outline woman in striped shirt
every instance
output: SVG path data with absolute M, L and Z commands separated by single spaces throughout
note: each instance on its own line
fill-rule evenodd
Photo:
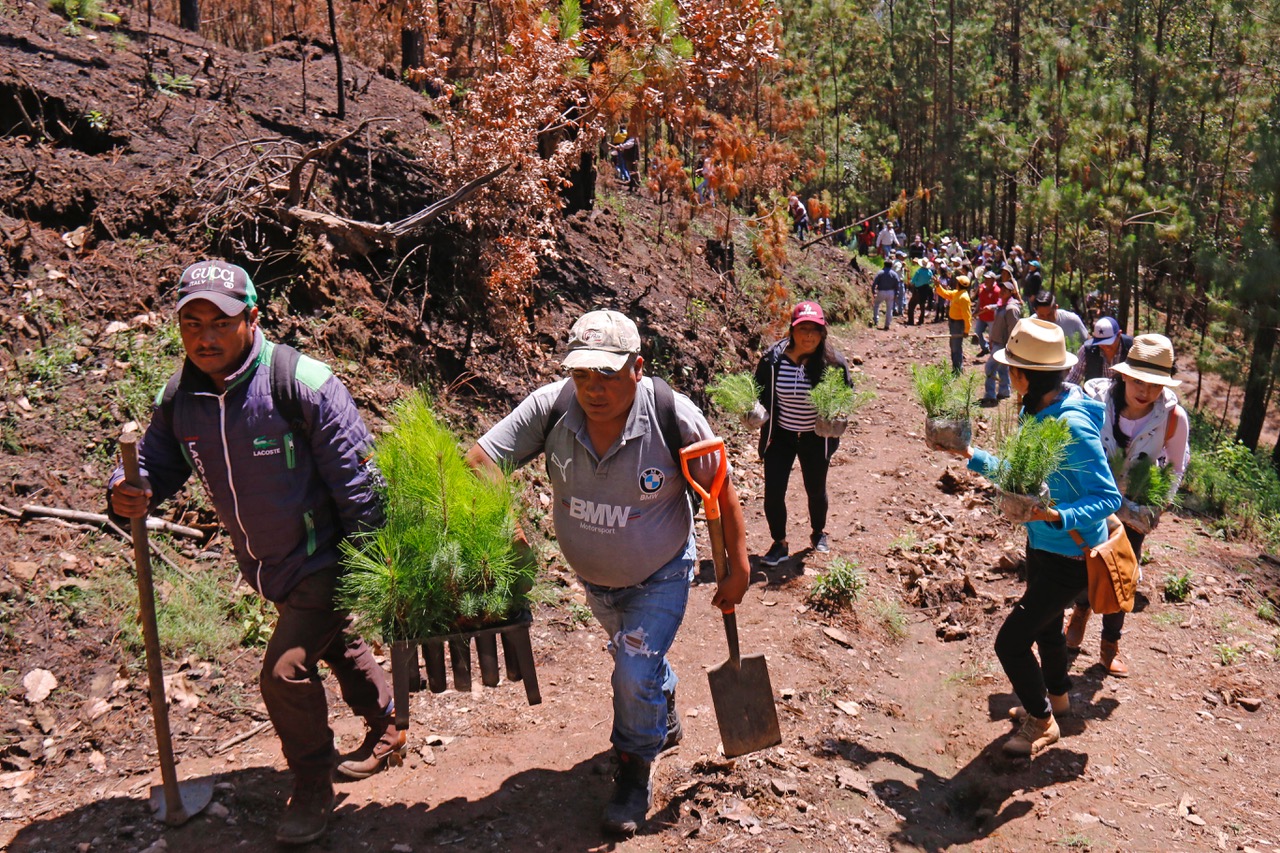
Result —
M 817 413 L 808 393 L 819 383 L 827 369 L 841 370 L 846 383 L 852 385 L 845 359 L 829 344 L 824 313 L 816 302 L 804 301 L 793 308 L 790 335 L 775 344 L 765 353 L 756 370 L 756 379 L 762 390 L 760 401 L 771 417 L 761 429 L 759 449 L 765 471 L 765 513 L 773 543 L 761 562 L 771 567 L 790 559 L 786 535 L 787 515 L 785 500 L 791 471 L 798 456 L 808 501 L 812 548 L 820 553 L 830 551 L 825 528 L 828 505 L 826 482 L 830 460 L 839 445 L 838 439 L 821 438 L 814 433 Z

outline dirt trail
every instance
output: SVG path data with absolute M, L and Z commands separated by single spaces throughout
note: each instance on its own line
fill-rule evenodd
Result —
M 923 446 L 917 409 L 908 397 L 906 364 L 941 357 L 940 325 L 882 331 L 845 327 L 834 333 L 879 393 L 846 439 L 830 476 L 832 552 L 859 562 L 870 584 L 854 615 L 829 620 L 805 608 L 805 592 L 828 558 L 806 553 L 773 570 L 754 565 L 752 590 L 740 613 L 744 652 L 767 652 L 784 734 L 783 746 L 727 764 L 717 754 L 718 736 L 703 670 L 726 655 L 720 621 L 709 605 L 711 568 L 707 561 L 673 652 L 687 739 L 658 763 L 654 817 L 639 838 L 613 844 L 600 837 L 597 819 L 608 796 L 609 670 L 602 631 L 565 609 L 540 610 L 533 634 L 544 704 L 529 708 L 519 685 L 412 697 L 412 756 L 402 768 L 342 788 L 344 798 L 321 850 L 657 850 L 714 847 L 785 851 L 910 850 L 1264 850 L 1280 843 L 1275 769 L 1280 763 L 1275 738 L 1278 673 L 1269 626 L 1258 620 L 1234 566 L 1260 571 L 1249 548 L 1224 546 L 1190 517 L 1168 516 L 1150 542 L 1145 612 L 1131 617 L 1124 645 L 1135 673 L 1127 682 L 1101 678 L 1096 667 L 1096 623 L 1076 664 L 1073 700 L 1082 713 L 1064 725 L 1064 741 L 1033 762 L 1005 760 L 998 746 L 1013 729 L 1005 714 L 1013 699 L 991 651 L 992 635 L 1019 589 L 1015 563 L 1022 534 L 994 518 L 978 480 Z M 171 850 L 267 849 L 289 784 L 270 730 L 220 755 L 200 755 L 201 717 L 177 715 L 183 777 L 216 772 L 220 782 L 214 811 L 164 834 L 145 814 L 146 760 L 101 774 L 85 768 L 10 839 L 11 850 L 142 850 L 163 835 Z M 735 433 L 731 439 L 747 510 L 752 554 L 768 549 L 754 437 Z M 1167 570 L 1193 568 L 1200 594 L 1188 605 L 1159 602 L 1154 587 Z M 790 500 L 794 531 L 806 532 L 798 471 Z M 342 711 L 334 726 L 348 746 L 361 732 Z M 1238 663 L 1220 665 L 1222 647 L 1240 649 Z

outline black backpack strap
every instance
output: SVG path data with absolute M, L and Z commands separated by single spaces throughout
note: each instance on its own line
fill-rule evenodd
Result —
M 296 379 L 297 368 L 301 355 L 297 350 L 285 344 L 275 344 L 272 354 L 270 381 L 270 389 L 274 405 L 296 435 L 304 437 L 309 433 Z
M 569 379 L 564 385 L 553 403 L 545 424 L 543 437 L 539 449 L 518 461 L 517 468 L 527 464 L 545 450 L 546 441 L 552 430 L 563 418 L 568 412 L 576 391 L 573 382 Z
M 180 367 L 171 376 L 156 400 L 158 412 L 163 421 L 172 433 L 176 434 L 174 427 L 174 418 L 175 402 L 182 377 L 183 371 Z
M 679 452 L 687 443 L 683 439 L 675 409 L 675 393 L 669 384 L 659 377 L 652 377 L 659 430 L 666 445 L 678 467 L 680 463 Z

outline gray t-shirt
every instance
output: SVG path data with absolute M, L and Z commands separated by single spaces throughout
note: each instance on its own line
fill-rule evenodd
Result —
M 1069 351 L 1073 351 L 1084 343 L 1090 337 L 1081 318 L 1074 312 L 1060 308 L 1056 312 L 1056 317 L 1054 322 L 1062 328 L 1066 342 Z
M 685 546 L 692 531 L 693 515 L 680 465 L 663 443 L 651 379 L 643 377 L 625 427 L 618 441 L 600 456 L 591 450 L 584 413 L 575 397 L 566 413 L 547 435 L 546 426 L 552 407 L 567 379 L 537 389 L 512 412 L 478 440 L 481 448 L 497 463 L 513 467 L 545 450 L 554 503 L 553 523 L 565 559 L 580 577 L 594 584 L 614 588 L 637 585 L 676 556 Z M 714 436 L 702 412 L 686 396 L 676 393 L 674 407 L 685 444 Z M 710 454 L 690 465 L 696 476 L 706 483 L 718 462 L 718 454 Z

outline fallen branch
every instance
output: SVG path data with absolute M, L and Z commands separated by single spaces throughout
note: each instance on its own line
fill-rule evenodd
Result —
M 506 164 L 467 183 L 451 194 L 414 214 L 396 222 L 381 224 L 349 219 L 292 205 L 284 211 L 286 216 L 303 224 L 324 232 L 335 244 L 359 255 L 367 255 L 374 247 L 393 248 L 400 239 L 413 235 L 435 219 L 460 204 L 484 186 L 508 170 L 511 164 Z
M 214 754 L 220 754 L 231 748 L 249 740 L 266 729 L 273 725 L 269 720 L 260 723 L 248 730 L 231 738 L 215 747 Z
M 107 527 L 112 522 L 107 515 L 34 505 L 25 505 L 17 516 L 24 520 L 31 518 L 55 518 L 103 527 Z M 146 520 L 148 530 L 165 532 L 175 535 L 202 541 L 208 538 L 207 532 L 151 517 Z M 6 514 L 13 515 L 15 511 L 5 508 Z

